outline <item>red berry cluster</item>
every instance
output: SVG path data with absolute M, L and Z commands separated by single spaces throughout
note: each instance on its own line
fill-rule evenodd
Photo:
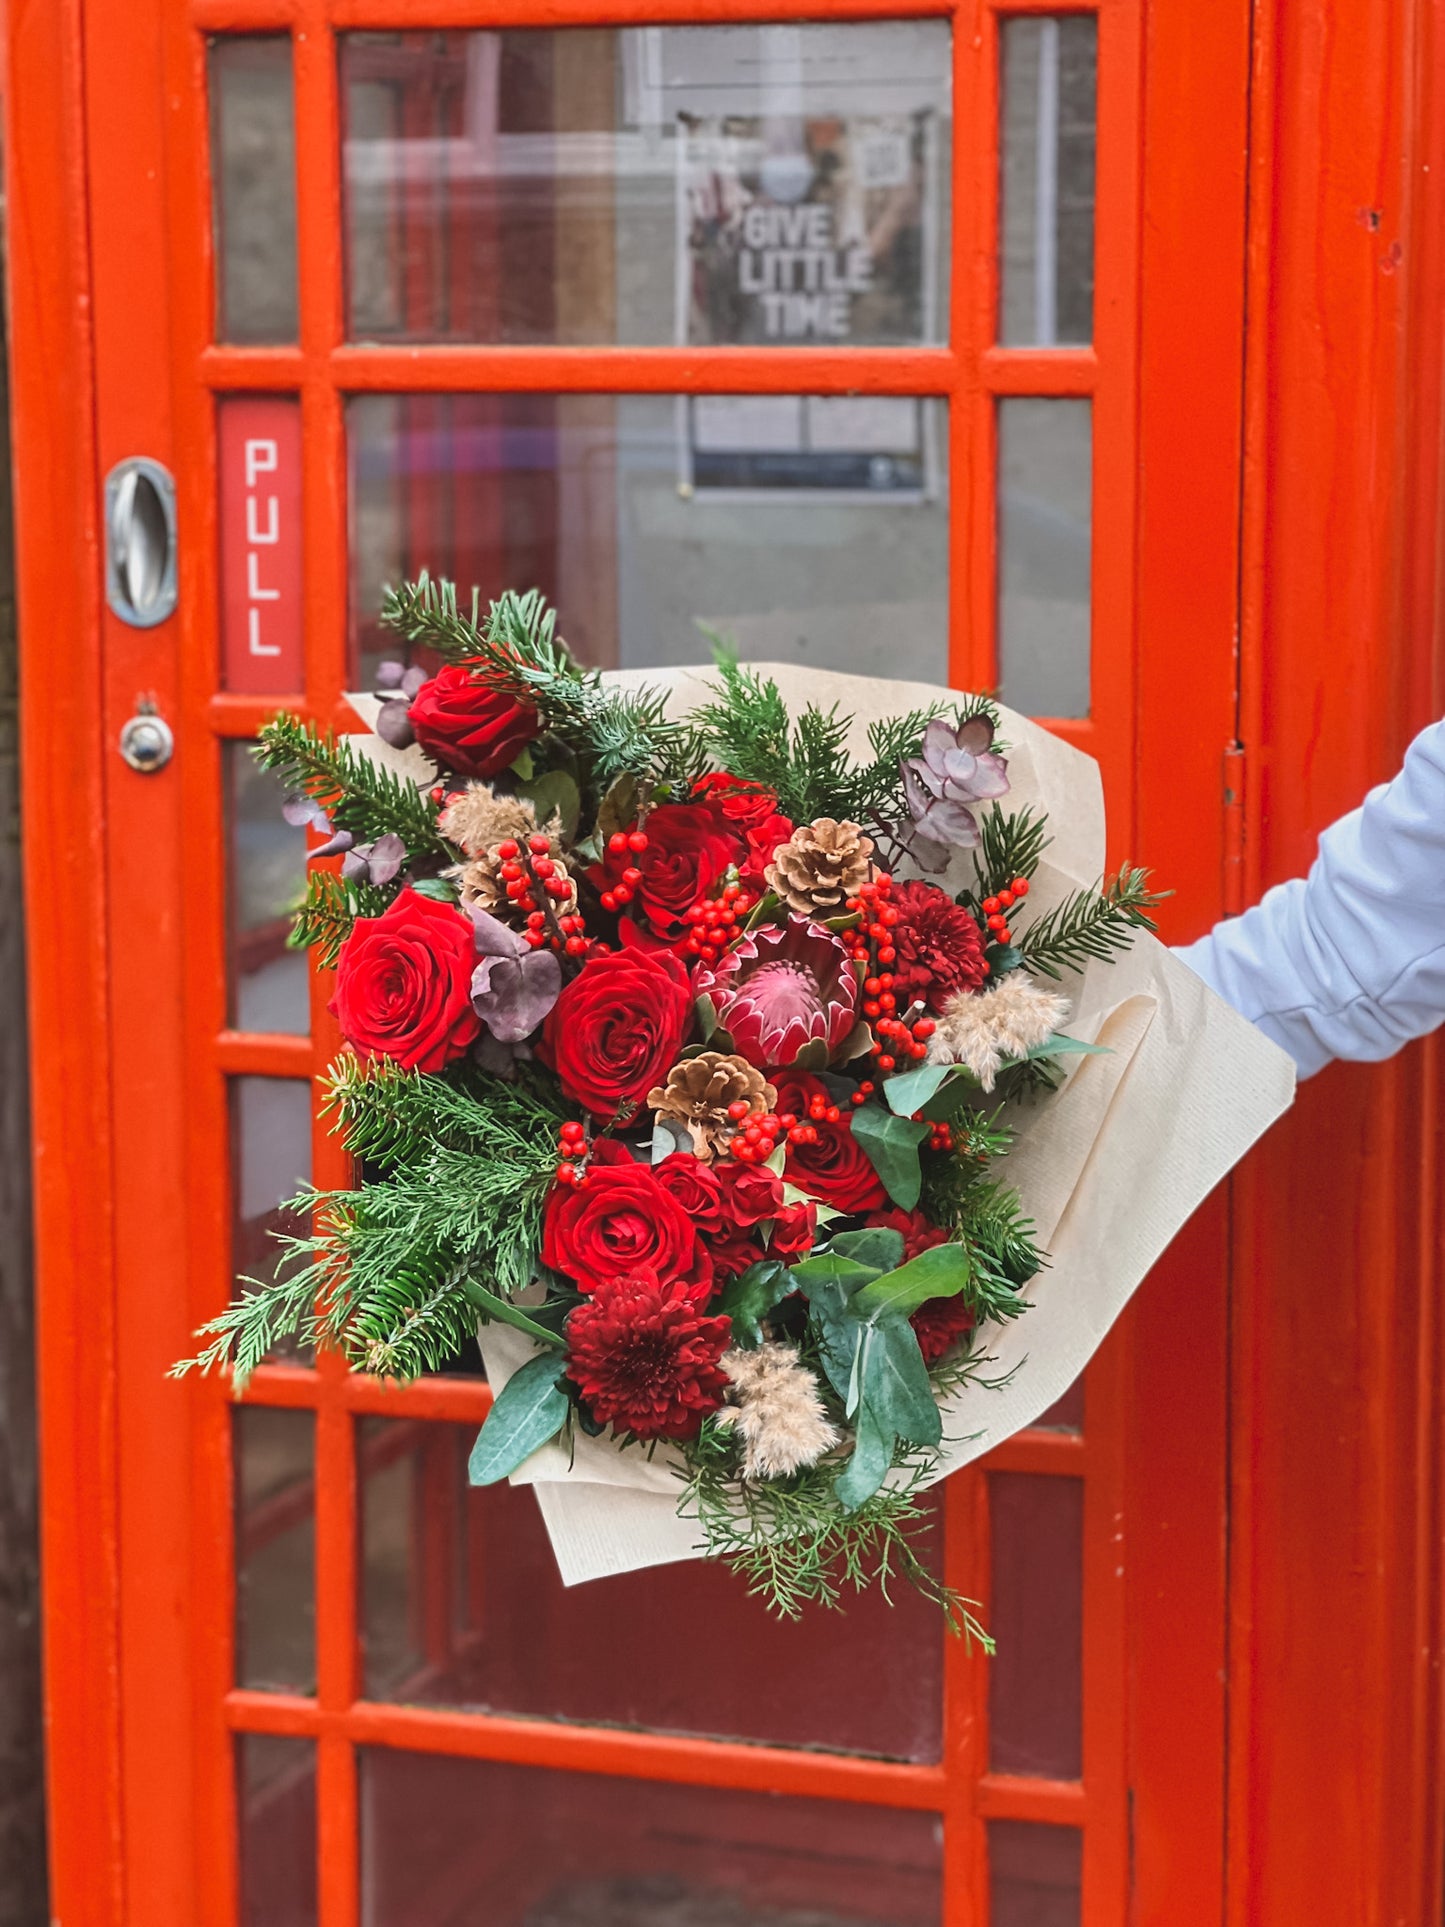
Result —
M 843 935 L 863 976 L 862 1016 L 872 1025 L 876 1037 L 871 1049 L 880 1071 L 886 1074 L 894 1070 L 900 1057 L 923 1057 L 926 1053 L 925 1039 L 935 1027 L 926 1017 L 913 1026 L 898 1019 L 894 976 L 890 968 L 897 955 L 892 933 L 900 921 L 900 912 L 887 901 L 892 889 L 892 878 L 884 872 L 861 886 L 858 895 L 846 900 L 845 910 L 859 915 L 859 923 Z
M 844 941 L 850 944 L 854 962 L 870 966 L 875 960 L 871 950 L 876 947 L 876 963 L 886 966 L 897 960 L 891 933 L 900 921 L 900 912 L 886 901 L 891 893 L 893 879 L 886 873 L 881 873 L 877 878 L 864 883 L 856 896 L 845 900 L 845 911 L 859 915 L 860 922 L 844 935 Z
M 1011 941 L 1006 914 L 1015 903 L 1028 895 L 1030 887 L 1028 879 L 1016 876 L 1007 889 L 985 899 L 981 906 L 991 940 L 1001 944 L 1007 944 Z
M 555 906 L 573 897 L 573 884 L 552 858 L 550 839 L 543 833 L 533 833 L 524 846 L 515 839 L 505 839 L 496 847 L 500 863 L 499 873 L 509 902 L 526 915 L 525 941 L 534 949 L 547 946 L 575 957 L 585 956 L 591 947 L 585 933 L 585 921 L 579 911 L 559 916 Z M 538 903 L 539 896 L 551 900 L 545 908 Z
M 746 1100 L 738 1099 L 727 1106 L 727 1117 L 740 1128 L 727 1140 L 726 1147 L 732 1156 L 742 1162 L 765 1162 L 774 1150 L 777 1138 L 785 1129 L 785 1118 L 774 1113 L 756 1113 Z
M 693 927 L 684 945 L 685 951 L 709 964 L 715 963 L 722 951 L 742 936 L 742 920 L 752 908 L 754 902 L 735 878 L 726 882 L 717 897 L 701 899 L 687 911 L 687 920 Z
M 950 1153 L 956 1148 L 951 1125 L 947 1120 L 930 1121 L 930 1148 L 936 1151 Z M 922 1119 L 922 1112 L 914 1114 L 916 1120 Z
M 559 1161 L 554 1174 L 558 1183 L 575 1187 L 585 1183 L 584 1165 L 588 1147 L 585 1127 L 580 1123 L 568 1120 L 560 1128 L 558 1142 Z
M 634 863 L 623 869 L 620 879 L 613 887 L 602 893 L 600 900 L 603 909 L 612 914 L 630 903 L 643 878 L 643 873 Z M 608 839 L 607 850 L 612 856 L 639 855 L 649 847 L 649 838 L 640 827 L 628 832 L 615 832 Z

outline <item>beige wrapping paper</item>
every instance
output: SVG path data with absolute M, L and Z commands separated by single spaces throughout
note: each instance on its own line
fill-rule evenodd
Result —
M 1294 1070 L 1288 1057 L 1223 1003 L 1158 941 L 1143 935 L 1116 962 L 1093 964 L 1062 987 L 1072 1002 L 1068 1033 L 1107 1046 L 1106 1053 L 1071 1059 L 1060 1092 L 1014 1110 L 1018 1142 L 996 1173 L 1017 1188 L 1051 1261 L 1025 1290 L 1032 1309 L 985 1334 L 997 1388 L 967 1385 L 944 1404 L 945 1442 L 935 1477 L 941 1478 L 1035 1421 L 1077 1377 L 1145 1274 L 1196 1207 L 1293 1098 Z M 565 1583 L 699 1555 L 696 1526 L 677 1515 L 680 1459 L 670 1450 L 645 1453 L 578 1436 L 572 1457 L 555 1442 L 541 1449 L 512 1478 L 534 1486 Z M 1005 709 L 1000 733 L 1009 745 L 1010 810 L 1032 804 L 1048 813 L 1051 842 L 1029 898 L 1032 911 L 1100 878 L 1104 861 L 1104 806 L 1097 764 L 1024 718 Z M 866 756 L 868 720 L 945 703 L 939 688 L 784 665 L 759 665 L 775 680 L 794 714 L 810 701 L 855 715 L 854 753 Z M 525 1336 L 493 1323 L 479 1334 L 488 1375 L 497 1390 L 533 1351 Z M 668 687 L 671 713 L 681 714 L 706 698 L 707 678 L 698 671 L 614 672 L 608 681 Z M 416 752 L 390 752 L 373 737 L 371 752 L 427 781 L 428 768 Z M 956 890 L 972 873 L 964 853 L 943 881 Z M 358 713 L 373 721 L 375 700 L 353 698 Z

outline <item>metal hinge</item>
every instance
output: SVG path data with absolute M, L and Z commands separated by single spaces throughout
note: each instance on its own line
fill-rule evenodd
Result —
M 1225 748 L 1223 762 L 1223 863 L 1222 886 L 1223 908 L 1226 915 L 1240 914 L 1245 907 L 1245 887 L 1246 817 L 1245 812 L 1246 752 L 1243 744 L 1235 742 Z

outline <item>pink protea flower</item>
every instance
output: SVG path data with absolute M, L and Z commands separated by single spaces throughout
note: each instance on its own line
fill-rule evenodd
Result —
M 832 1058 L 855 1028 L 859 985 L 846 948 L 834 934 L 815 922 L 793 918 L 781 927 L 765 927 L 745 937 L 713 967 L 703 966 L 694 979 L 695 990 L 712 998 L 721 1026 L 731 1035 L 733 1050 L 756 1067 L 791 1066 L 805 1045 L 817 1040 Z

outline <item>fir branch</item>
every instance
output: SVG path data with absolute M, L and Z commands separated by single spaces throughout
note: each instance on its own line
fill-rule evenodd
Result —
M 1033 879 L 1044 849 L 1052 840 L 1046 833 L 1046 818 L 1029 807 L 1007 814 L 996 800 L 979 818 L 980 842 L 973 855 L 975 888 L 960 893 L 959 902 L 974 910 L 985 899 L 1009 887 L 1015 878 Z
M 974 1603 L 944 1583 L 920 1553 L 919 1542 L 936 1523 L 924 1500 L 923 1481 L 934 1467 L 935 1455 L 911 1450 L 894 1459 L 901 1476 L 853 1511 L 844 1509 L 833 1490 L 847 1459 L 828 1459 L 786 1480 L 744 1482 L 738 1477 L 736 1439 L 732 1431 L 709 1419 L 689 1451 L 690 1465 L 679 1509 L 683 1517 L 697 1520 L 708 1555 L 725 1563 L 747 1582 L 747 1590 L 780 1617 L 797 1619 L 808 1604 L 840 1609 L 845 1591 L 862 1591 L 876 1585 L 887 1599 L 891 1585 L 902 1578 L 943 1609 L 951 1630 L 993 1652 L 993 1643 L 977 1617 Z
M 698 737 L 690 725 L 667 720 L 665 695 L 652 689 L 620 690 L 605 687 L 599 672 L 579 666 L 555 630 L 556 616 L 538 591 L 504 594 L 480 621 L 475 591 L 470 617 L 459 610 L 454 584 L 422 573 L 416 581 L 385 592 L 380 620 L 413 643 L 420 643 L 465 666 L 488 688 L 535 707 L 547 729 L 576 754 L 594 791 L 599 794 L 623 773 L 654 783 L 691 776 L 701 765 Z
M 555 1160 L 556 1128 L 567 1114 L 558 1091 L 526 1071 L 510 1082 L 458 1066 L 443 1074 L 427 1074 L 345 1053 L 330 1067 L 322 1109 L 333 1116 L 350 1152 L 359 1159 L 383 1165 L 418 1164 L 437 1148 L 504 1160 Z
M 1077 891 L 1014 938 L 1014 944 L 1027 968 L 1057 980 L 1065 969 L 1081 969 L 1088 959 L 1104 959 L 1129 946 L 1136 931 L 1156 928 L 1150 912 L 1171 893 L 1149 891 L 1147 870 L 1125 866 L 1095 889 Z
M 289 947 L 316 947 L 323 968 L 333 968 L 356 919 L 381 916 L 401 885 L 380 888 L 361 881 L 349 881 L 330 871 L 312 868 L 308 873 L 306 898 L 295 917 L 287 941 Z
M 325 807 L 335 828 L 349 832 L 359 841 L 369 841 L 391 832 L 403 839 L 409 857 L 438 856 L 451 860 L 453 854 L 437 828 L 437 808 L 430 798 L 392 770 L 357 752 L 346 738 L 315 730 L 299 717 L 282 714 L 262 729 L 254 754 L 262 767 L 278 776 L 288 789 L 303 793 Z

